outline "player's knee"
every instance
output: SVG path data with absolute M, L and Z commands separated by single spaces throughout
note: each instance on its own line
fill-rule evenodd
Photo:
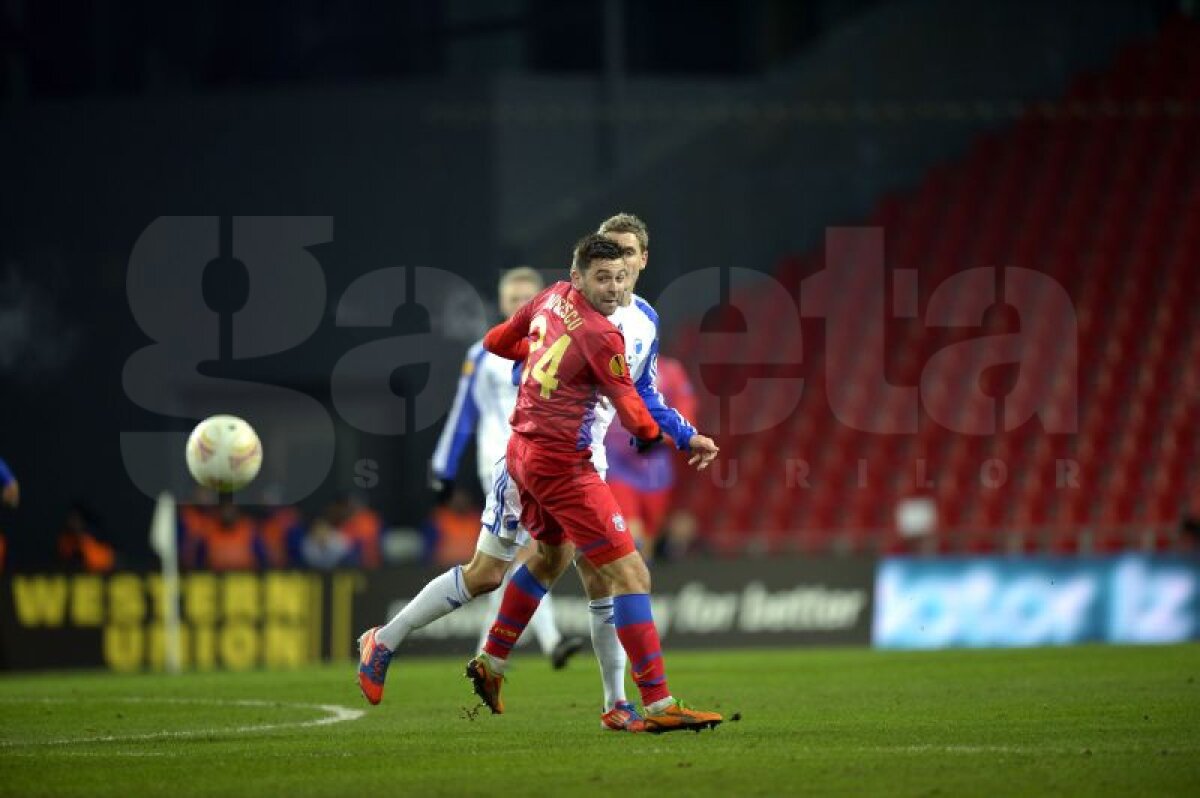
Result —
M 609 580 L 603 575 L 585 558 L 579 558 L 576 563 L 577 568 L 585 593 L 589 599 L 599 599 L 613 595 L 613 588 Z
M 562 574 L 571 563 L 573 552 L 569 547 L 564 545 L 554 546 L 539 544 L 538 557 L 542 562 L 546 574 L 555 579 Z
M 651 588 L 651 582 L 649 570 L 641 556 L 635 552 L 625 556 L 605 566 L 602 571 L 609 580 L 612 586 L 614 594 L 649 593 Z
M 478 553 L 463 569 L 463 578 L 466 588 L 473 597 L 494 591 L 501 585 L 509 563 L 499 559 Z

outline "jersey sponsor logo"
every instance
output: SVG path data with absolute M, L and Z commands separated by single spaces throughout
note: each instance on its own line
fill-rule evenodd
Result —
M 625 358 L 623 354 L 617 354 L 610 359 L 609 366 L 610 372 L 616 377 L 623 377 L 628 373 L 628 369 Z
M 626 525 L 622 515 L 620 514 L 614 514 L 611 519 L 613 525 L 616 530 L 620 532 L 626 532 Z

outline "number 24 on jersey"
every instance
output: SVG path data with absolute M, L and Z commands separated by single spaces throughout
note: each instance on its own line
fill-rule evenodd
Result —
M 557 375 L 564 354 L 572 342 L 569 334 L 560 335 L 536 361 L 534 355 L 544 347 L 546 332 L 546 318 L 538 315 L 531 321 L 530 328 L 532 339 L 523 380 L 531 376 L 540 386 L 540 398 L 549 400 L 552 394 L 559 386 Z

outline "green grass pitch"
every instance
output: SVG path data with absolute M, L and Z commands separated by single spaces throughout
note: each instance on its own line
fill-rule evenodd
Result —
M 591 656 L 581 656 L 560 673 L 532 654 L 519 654 L 505 690 L 507 715 L 476 714 L 460 660 L 414 658 L 394 663 L 383 704 L 368 708 L 356 689 L 351 663 L 300 671 L 131 676 L 90 674 L 0 676 L 0 796 L 238 795 L 300 796 L 335 795 L 571 796 L 852 794 L 871 795 L 1200 795 L 1200 645 L 910 653 L 842 649 L 668 654 L 668 672 L 675 693 L 696 705 L 742 716 L 710 732 L 655 736 L 606 733 L 598 729 L 598 681 Z

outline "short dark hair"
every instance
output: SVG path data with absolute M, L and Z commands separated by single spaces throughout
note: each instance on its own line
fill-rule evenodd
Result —
M 577 242 L 573 252 L 572 268 L 582 273 L 587 271 L 593 260 L 622 260 L 622 253 L 620 247 L 614 242 L 599 233 L 592 233 L 585 236 Z

